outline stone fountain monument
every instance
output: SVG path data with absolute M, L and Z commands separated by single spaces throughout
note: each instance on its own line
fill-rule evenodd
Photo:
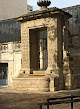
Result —
M 17 90 L 33 92 L 45 92 L 50 91 L 59 90 L 64 88 L 63 73 L 63 62 L 62 64 L 63 56 L 63 29 L 64 25 L 67 29 L 68 27 L 68 20 L 71 16 L 71 15 L 55 7 L 51 8 L 47 8 L 51 3 L 51 1 L 49 0 L 40 0 L 36 3 L 41 7 L 40 10 L 34 11 L 22 16 L 18 17 L 16 20 L 19 22 L 21 22 L 21 39 L 22 57 L 22 64 L 21 69 L 18 76 L 17 77 L 13 79 L 13 89 Z M 67 38 L 67 34 L 66 32 L 66 36 Z

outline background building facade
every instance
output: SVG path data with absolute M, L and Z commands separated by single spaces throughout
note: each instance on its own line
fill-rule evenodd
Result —
M 21 67 L 21 48 L 20 44 L 21 38 L 21 27 L 20 23 L 15 21 L 14 18 L 15 18 L 32 11 L 34 7 L 27 5 L 27 0 L 24 0 L 24 3 L 23 0 L 10 0 L 4 1 L 6 0 L 1 0 L 0 3 L 0 85 L 6 85 L 11 86 L 12 84 L 12 78 L 17 75 L 17 74 L 19 71 Z M 15 51 L 16 50 L 18 51 Z

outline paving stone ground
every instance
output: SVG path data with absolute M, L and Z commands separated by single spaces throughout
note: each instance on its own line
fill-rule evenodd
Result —
M 76 95 L 80 95 L 80 88 L 79 90 L 69 91 L 60 91 L 56 92 L 52 93 L 54 92 L 44 93 L 30 93 L 20 92 L 14 91 L 9 88 L 3 87 L 5 88 L 1 88 L 0 86 L 0 109 L 39 109 L 39 106 L 37 104 L 42 102 L 46 102 L 47 98 L 52 97 L 56 97 L 65 96 L 73 94 Z M 50 109 L 71 109 L 70 106 L 70 104 L 59 104 L 61 105 L 56 105 L 50 106 Z M 74 103 L 74 109 L 80 109 L 80 102 L 76 102 L 78 103 Z M 47 109 L 46 106 L 43 106 L 43 109 Z

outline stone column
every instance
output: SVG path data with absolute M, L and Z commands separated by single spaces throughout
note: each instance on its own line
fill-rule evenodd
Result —
M 29 38 L 30 40 L 29 35 L 29 30 L 26 25 L 28 23 L 22 23 L 21 26 L 21 45 L 22 49 L 21 47 L 22 51 L 22 73 L 29 74 L 30 72 L 30 42 Z
M 48 70 L 47 68 L 48 72 L 49 74 L 51 69 L 52 70 L 55 71 L 55 70 L 57 66 L 57 36 L 56 31 L 57 33 L 56 29 L 57 31 L 57 26 L 56 28 L 57 24 L 56 25 L 52 24 L 54 25 L 48 26 L 47 31 L 47 42 L 48 56 Z
M 48 66 L 46 72 L 46 77 L 47 75 L 50 79 L 50 91 L 54 91 L 54 76 L 55 78 L 54 74 L 56 73 L 57 65 L 57 19 L 53 19 L 53 20 L 49 26 L 48 24 L 47 31 L 47 45 L 48 59 Z M 50 74 L 50 72 L 52 69 L 52 74 Z M 53 75 L 52 77 L 50 76 Z
M 68 49 L 68 34 L 69 30 L 68 32 L 69 28 L 69 25 L 68 18 L 65 18 L 65 22 L 64 35 L 64 40 L 63 53 L 63 59 L 64 65 L 63 66 L 64 80 L 64 84 L 66 89 L 71 89 L 71 76 L 69 62 L 69 58 L 68 54 L 69 56 Z
M 63 87 L 64 84 L 63 79 L 63 27 L 64 21 L 63 16 L 58 16 L 58 21 L 57 25 L 58 23 L 57 28 L 57 38 L 58 36 L 57 43 L 57 49 L 58 47 L 57 54 L 57 59 L 58 57 L 57 62 L 57 67 L 59 75 L 59 89 L 63 89 L 64 85 Z
M 43 70 L 44 68 L 44 63 L 43 60 L 44 62 L 43 57 L 43 41 L 44 40 L 40 39 L 40 70 Z

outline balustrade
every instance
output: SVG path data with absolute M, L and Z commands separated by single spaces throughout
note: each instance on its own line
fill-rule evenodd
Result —
M 0 51 L 3 52 L 8 52 L 9 48 L 9 46 L 8 48 L 9 43 L 1 43 L 0 46 Z M 18 43 L 15 42 L 10 45 L 13 46 L 12 50 L 21 50 L 21 42 L 16 42 Z

